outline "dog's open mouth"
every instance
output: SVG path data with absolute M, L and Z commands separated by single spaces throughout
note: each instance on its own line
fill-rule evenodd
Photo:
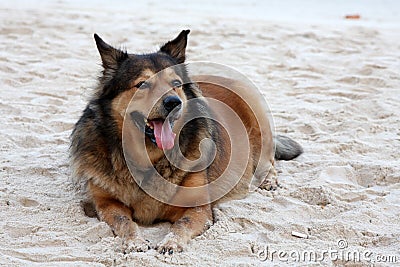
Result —
M 161 149 L 165 149 L 168 150 L 173 148 L 175 140 L 176 134 L 172 130 L 174 125 L 174 121 L 171 122 L 170 119 L 151 119 L 153 120 L 144 119 L 145 125 L 144 133 L 151 141 Z
M 138 129 L 155 145 L 159 148 L 165 150 L 169 150 L 173 148 L 175 144 L 175 139 L 176 135 L 173 131 L 174 123 L 180 118 L 182 114 L 182 109 L 176 109 L 168 114 L 167 117 L 162 116 L 158 117 L 147 118 L 142 113 L 138 111 L 134 111 L 130 113 L 130 117 Z

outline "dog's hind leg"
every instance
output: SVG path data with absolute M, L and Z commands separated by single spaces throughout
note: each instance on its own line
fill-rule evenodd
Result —
M 132 212 L 130 208 L 126 206 L 121 202 L 117 200 L 104 190 L 90 182 L 89 183 L 88 190 L 93 200 L 97 214 L 100 220 L 106 222 L 110 226 L 114 233 L 116 235 L 124 239 L 126 247 L 125 252 L 135 251 L 140 252 L 144 252 L 150 249 L 149 242 L 143 239 L 139 231 L 139 227 L 132 219 Z
M 277 173 L 274 166 L 271 166 L 271 167 L 267 174 L 262 182 L 259 186 L 260 189 L 268 190 L 269 191 L 273 191 L 277 189 L 280 185 L 279 185 L 277 177 Z

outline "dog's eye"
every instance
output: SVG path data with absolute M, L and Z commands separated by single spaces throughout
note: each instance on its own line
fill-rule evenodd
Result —
M 171 83 L 172 87 L 181 87 L 182 86 L 182 82 L 178 80 L 173 80 Z
M 145 82 L 147 81 L 140 81 L 139 83 L 135 85 L 136 88 L 145 89 L 151 88 L 150 87 L 149 83 Z

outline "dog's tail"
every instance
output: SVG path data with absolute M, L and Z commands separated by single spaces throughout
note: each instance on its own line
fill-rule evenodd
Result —
M 297 157 L 301 154 L 303 153 L 303 149 L 299 143 L 288 137 L 280 135 L 276 135 L 274 138 L 275 148 L 275 159 L 280 160 L 289 160 L 293 159 Z

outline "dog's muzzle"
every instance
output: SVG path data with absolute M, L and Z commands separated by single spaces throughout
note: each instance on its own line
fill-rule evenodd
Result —
M 150 139 L 152 143 L 161 149 L 172 149 L 175 144 L 175 140 L 176 134 L 172 131 L 176 120 L 179 119 L 182 114 L 182 103 L 181 99 L 177 96 L 169 96 L 162 100 L 162 105 L 164 110 L 160 116 L 146 118 L 140 112 L 136 111 L 130 113 L 131 118 L 139 129 L 144 132 L 145 136 Z

